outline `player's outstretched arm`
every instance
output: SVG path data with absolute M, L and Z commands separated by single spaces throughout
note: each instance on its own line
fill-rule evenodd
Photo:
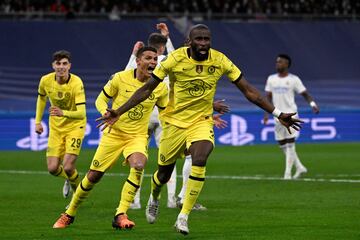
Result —
M 263 122 L 265 126 L 267 124 L 269 119 L 269 115 L 268 112 L 265 111 L 264 113 Z M 266 92 L 266 96 L 268 101 L 271 103 L 272 101 L 272 92 Z
M 297 113 L 283 113 L 279 110 L 274 107 L 271 103 L 264 98 L 256 88 L 246 81 L 244 77 L 240 77 L 242 78 L 235 81 L 236 85 L 239 89 L 249 101 L 255 104 L 264 110 L 269 113 L 271 113 L 280 120 L 281 124 L 285 126 L 290 133 L 290 127 L 296 129 L 294 130 L 299 130 L 301 127 L 299 123 L 302 123 L 302 121 L 298 119 L 291 117 Z
M 151 77 L 149 81 L 140 88 L 131 96 L 129 100 L 117 109 L 116 110 L 112 109 L 107 109 L 108 114 L 106 114 L 95 120 L 100 122 L 97 126 L 98 129 L 100 126 L 102 131 L 108 127 L 110 127 L 118 120 L 121 115 L 137 105 L 143 101 L 148 98 L 155 88 L 159 85 L 160 81 L 161 80 L 157 80 L 153 77 Z

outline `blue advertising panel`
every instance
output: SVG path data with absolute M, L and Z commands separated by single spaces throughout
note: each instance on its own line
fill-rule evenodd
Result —
M 351 142 L 360 141 L 360 111 L 325 111 L 318 115 L 307 113 L 301 114 L 301 119 L 305 122 L 298 138 L 298 142 Z M 228 122 L 228 127 L 224 129 L 215 129 L 216 145 L 229 145 L 236 146 L 254 144 L 274 143 L 274 120 L 271 119 L 267 125 L 262 124 L 263 113 L 259 111 L 235 111 L 221 117 Z M 33 114 L 6 113 L 8 114 L 1 114 L 0 125 L 1 136 L 0 139 L 0 150 L 20 150 L 20 149 L 37 151 L 46 149 L 47 145 L 47 139 L 49 131 L 47 118 L 45 115 L 43 120 L 44 132 L 40 135 L 35 133 L 35 122 Z M 99 116 L 93 112 L 88 115 L 88 122 L 86 128 L 86 135 L 83 144 L 83 148 L 96 148 L 101 137 L 102 133 L 96 126 L 95 119 Z M 153 141 L 151 141 L 151 146 L 155 146 Z

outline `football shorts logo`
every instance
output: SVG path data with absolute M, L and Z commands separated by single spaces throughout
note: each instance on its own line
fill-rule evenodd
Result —
M 166 160 L 165 156 L 162 154 L 160 154 L 160 161 L 164 163 Z
M 201 65 L 196 65 L 196 71 L 199 75 L 203 70 L 203 66 Z
M 92 162 L 93 166 L 98 167 L 100 164 L 98 160 L 93 160 L 93 164 Z
M 210 66 L 208 69 L 208 73 L 211 74 L 213 74 L 215 71 L 215 67 L 214 66 Z

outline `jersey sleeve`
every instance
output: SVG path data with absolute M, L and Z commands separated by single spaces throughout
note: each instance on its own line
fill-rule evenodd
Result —
M 167 40 L 166 45 L 167 54 L 168 54 L 175 50 L 174 46 L 173 45 L 171 39 L 170 41 L 170 36 Z
M 80 80 L 78 84 L 76 85 L 75 90 L 75 104 L 77 105 L 81 105 L 86 103 L 85 92 L 84 86 L 82 81 Z
M 117 94 L 118 90 L 118 85 L 117 87 L 116 82 L 115 80 L 119 77 L 117 76 L 119 75 L 115 74 L 111 76 L 107 83 L 103 88 L 103 91 L 105 95 L 107 98 L 111 98 L 115 96 Z
M 42 96 L 39 94 L 37 99 L 36 110 L 35 123 L 38 124 L 41 122 L 46 105 L 47 98 L 46 96 Z
M 270 82 L 270 78 L 268 77 L 266 82 L 265 89 L 266 92 L 272 92 Z
M 137 68 L 136 60 L 136 56 L 132 54 L 131 54 L 130 58 L 125 68 L 125 70 L 133 69 Z
M 43 78 L 41 78 L 38 88 L 38 95 L 37 99 L 36 108 L 35 123 L 37 124 L 41 122 L 46 105 L 47 97 L 45 89 L 44 82 Z
M 176 61 L 172 53 L 170 53 L 159 63 L 153 72 L 153 75 L 159 79 L 162 80 L 166 77 L 171 70 L 176 64 Z
M 233 82 L 238 79 L 241 75 L 241 70 L 229 59 L 224 55 L 223 54 L 222 62 L 221 60 L 223 66 L 224 72 L 231 81 Z
M 168 93 L 168 89 L 166 85 L 164 84 L 162 84 L 162 88 L 161 91 L 160 96 L 157 101 L 156 104 L 156 106 L 160 109 L 165 109 L 167 105 L 169 100 Z
M 45 85 L 44 81 L 45 82 L 44 78 L 41 78 L 39 83 L 38 90 L 38 95 L 42 96 L 46 96 Z
M 98 96 L 95 102 L 96 109 L 103 115 L 108 107 L 108 103 L 113 96 L 115 96 L 118 90 L 117 86 L 115 86 L 115 82 L 114 79 L 117 78 L 117 75 L 112 75 L 105 86 L 104 85 L 103 89 Z
M 306 89 L 299 77 L 295 77 L 295 82 L 294 89 L 298 94 L 303 92 L 307 90 Z

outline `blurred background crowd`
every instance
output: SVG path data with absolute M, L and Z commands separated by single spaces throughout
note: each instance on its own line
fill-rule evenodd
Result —
M 339 18 L 343 17 L 348 18 L 356 18 L 360 13 L 360 1 L 356 0 L 253 0 L 179 0 L 175 1 L 167 0 L 70 0 L 55 0 L 51 1 L 43 0 L 3 0 L 0 4 L 0 15 L 7 16 L 21 13 L 34 14 L 44 14 L 40 17 L 50 16 L 48 14 L 61 14 L 69 18 L 83 17 L 84 14 L 106 15 L 115 21 L 119 16 L 127 15 L 158 16 L 162 14 L 198 14 L 208 18 L 216 18 L 221 16 L 223 18 L 232 17 L 253 17 L 257 18 L 285 17 L 295 17 Z

